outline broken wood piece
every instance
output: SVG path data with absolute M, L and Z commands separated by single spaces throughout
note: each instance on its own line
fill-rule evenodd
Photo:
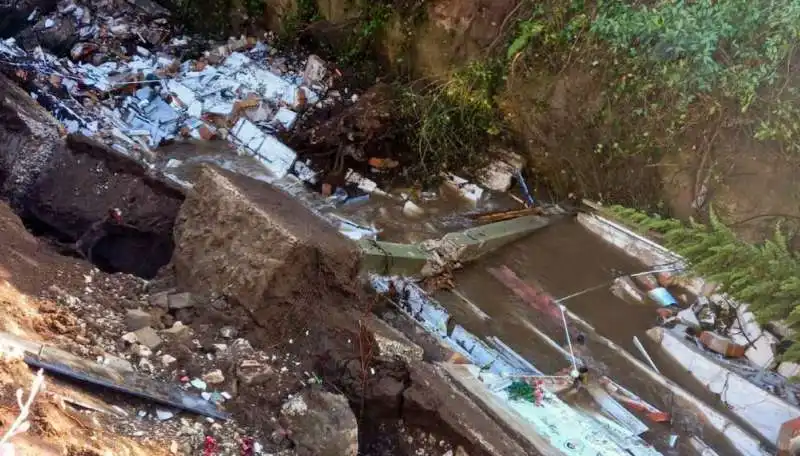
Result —
M 480 223 L 490 223 L 508 220 L 528 215 L 542 215 L 543 213 L 542 209 L 537 207 L 532 207 L 530 208 L 501 211 L 495 211 L 486 213 L 474 214 L 469 215 L 468 217 L 475 220 Z

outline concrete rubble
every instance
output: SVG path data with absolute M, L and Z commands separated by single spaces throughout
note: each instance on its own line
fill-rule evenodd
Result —
M 312 388 L 294 396 L 284 403 L 281 409 L 281 419 L 285 427 L 291 432 L 290 438 L 295 444 L 298 456 L 356 456 L 358 452 L 358 423 L 346 397 L 318 390 Z
M 200 58 L 182 61 L 175 56 L 185 54 L 194 43 L 194 37 L 172 37 L 165 10 L 153 2 L 136 2 L 133 6 L 124 2 L 104 1 L 84 5 L 70 0 L 63 0 L 48 17 L 31 13 L 31 38 L 24 33 L 0 42 L 0 67 L 29 89 L 30 93 L 60 121 L 66 132 L 96 137 L 120 152 L 152 164 L 155 148 L 169 141 L 185 138 L 227 140 L 239 153 L 255 157 L 277 178 L 285 176 L 295 162 L 296 154 L 277 139 L 274 134 L 292 128 L 300 114 L 321 102 L 331 104 L 333 100 L 324 98 L 332 80 L 325 61 L 316 56 L 309 57 L 306 64 L 290 68 L 267 42 L 251 38 L 231 38 L 227 43 L 210 47 Z M 52 30 L 65 34 L 59 41 L 69 49 L 58 57 L 61 46 L 42 37 L 41 32 Z
M 683 261 L 680 257 L 647 239 L 612 221 L 596 215 L 581 214 L 578 219 L 581 224 L 649 266 L 675 265 L 675 271 L 640 276 L 631 281 L 637 288 L 632 292 L 627 292 L 625 298 L 644 293 L 653 300 L 641 302 L 657 304 L 661 325 L 648 331 L 648 335 L 666 354 L 671 361 L 685 369 L 712 393 L 719 395 L 730 411 L 752 427 L 767 445 L 782 446 L 781 429 L 800 415 L 800 387 L 788 378 L 796 372 L 793 366 L 778 362 L 778 337 L 758 324 L 746 304 L 734 302 L 726 296 L 714 292 L 715 286 L 698 277 L 682 275 Z M 666 286 L 679 298 L 655 299 L 651 292 L 658 287 L 667 295 Z

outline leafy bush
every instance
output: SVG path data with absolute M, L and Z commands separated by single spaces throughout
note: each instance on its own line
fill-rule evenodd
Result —
M 649 215 L 636 210 L 619 206 L 609 206 L 608 210 L 612 215 L 641 232 L 649 234 L 657 233 L 664 245 L 684 257 L 697 275 L 719 285 L 719 290 L 740 302 L 749 304 L 750 308 L 762 323 L 783 320 L 800 335 L 800 258 L 789 248 L 787 234 L 777 224 L 773 238 L 759 244 L 752 244 L 739 239 L 730 228 L 721 222 L 712 210 L 708 225 L 692 221 L 685 223 L 672 219 Z M 784 359 L 790 361 L 800 361 L 800 344 L 796 343 L 784 355 Z
M 421 91 L 402 88 L 400 96 L 400 110 L 409 143 L 416 153 L 417 161 L 409 169 L 410 177 L 427 184 L 435 183 L 440 172 L 473 172 L 484 166 L 489 158 L 487 151 L 491 140 L 497 137 L 505 130 L 496 108 L 494 97 L 502 78 L 499 65 L 483 62 L 474 62 L 454 74 L 447 81 Z
M 618 50 L 646 59 L 652 63 L 668 87 L 683 91 L 688 95 L 698 91 L 707 92 L 718 89 L 728 96 L 738 99 L 743 110 L 747 109 L 755 99 L 760 88 L 776 81 L 779 68 L 785 61 L 800 33 L 800 0 L 694 0 L 661 0 L 650 6 L 632 6 L 621 0 L 604 0 L 599 3 L 599 13 L 591 27 L 592 32 Z

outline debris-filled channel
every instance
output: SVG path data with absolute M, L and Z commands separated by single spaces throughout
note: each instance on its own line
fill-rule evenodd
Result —
M 402 166 L 392 158 L 363 156 L 358 141 L 385 140 L 338 130 L 343 124 L 387 122 L 378 86 L 360 96 L 347 91 L 335 66 L 314 55 L 281 55 L 271 35 L 212 43 L 191 36 L 172 36 L 168 11 L 147 0 L 99 2 L 90 6 L 66 0 L 41 8 L 26 4 L 0 24 L 1 110 L 0 191 L 33 234 L 49 238 L 53 248 L 79 260 L 47 257 L 19 232 L 13 238 L 58 271 L 79 270 L 69 291 L 42 285 L 57 307 L 42 306 L 49 331 L 75 355 L 105 364 L 118 359 L 128 374 L 93 376 L 80 372 L 84 361 L 47 358 L 43 348 L 22 358 L 27 364 L 158 403 L 156 407 L 124 402 L 151 430 L 164 421 L 167 435 L 192 434 L 179 445 L 185 454 L 291 454 L 327 444 L 329 454 L 462 454 L 534 454 L 543 435 L 567 455 L 628 453 L 636 456 L 694 454 L 701 439 L 726 455 L 735 450 L 688 408 L 684 409 L 652 375 L 643 375 L 606 337 L 710 405 L 738 432 L 741 426 L 774 447 L 797 402 L 771 398 L 750 413 L 727 395 L 702 385 L 715 367 L 693 373 L 660 351 L 678 338 L 698 342 L 685 350 L 705 358 L 704 347 L 744 359 L 745 347 L 715 332 L 695 294 L 678 290 L 684 309 L 654 275 L 638 294 L 659 297 L 661 307 L 619 299 L 608 291 L 613 281 L 650 270 L 585 229 L 560 207 L 538 205 L 526 186 L 520 161 L 508 156 L 476 183 L 451 174 L 441 175 L 441 187 L 411 190 L 382 188 L 384 172 Z M 434 295 L 447 309 L 404 304 L 377 317 L 372 308 L 380 298 L 356 285 L 366 272 L 390 275 L 392 267 L 429 277 L 428 288 L 455 288 Z M 503 436 L 510 424 L 483 412 L 497 404 L 464 401 L 443 378 L 487 388 L 532 424 L 537 434 L 483 446 L 477 435 Z M 334 105 L 342 115 L 292 137 L 334 169 L 328 174 L 282 141 L 303 121 Z M 422 350 L 386 323 L 421 325 L 430 334 L 457 344 Z M 747 378 L 739 383 L 762 395 L 750 365 L 707 356 L 709 365 L 724 362 Z M 173 407 L 232 422 L 171 421 L 177 412 Z M 370 275 L 374 287 L 390 296 L 397 290 L 392 279 Z M 470 333 L 489 340 L 504 359 L 487 357 Z M 117 300 L 112 289 L 96 291 L 97 282 L 125 285 L 126 299 Z M 515 242 L 450 276 L 452 270 L 508 242 Z M 790 400 L 794 391 L 780 378 L 775 389 Z M 309 428 L 341 431 L 333 435 L 304 435 Z M 17 253 L 18 270 L 35 264 Z M 522 198 L 503 194 L 518 183 Z M 417 301 L 430 301 L 420 288 L 414 288 Z M 698 335 L 676 324 L 696 323 Z M 627 411 L 618 401 L 637 408 L 638 415 Z M 44 117 L 32 99 L 53 115 Z M 560 308 L 547 293 L 564 299 Z M 759 454 L 751 445 L 742 454 Z

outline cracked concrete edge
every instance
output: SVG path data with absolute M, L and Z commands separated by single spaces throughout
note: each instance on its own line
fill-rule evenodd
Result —
M 465 399 L 473 402 L 484 412 L 497 422 L 516 442 L 524 452 L 519 454 L 550 456 L 561 456 L 565 454 L 558 450 L 540 436 L 533 426 L 503 404 L 491 394 L 485 386 L 465 370 L 463 366 L 446 362 L 440 362 L 435 364 L 438 371 L 444 376 L 451 381 L 454 387 Z M 484 448 L 492 454 L 504 455 L 491 448 Z M 477 435 L 481 443 L 488 443 L 483 436 Z

